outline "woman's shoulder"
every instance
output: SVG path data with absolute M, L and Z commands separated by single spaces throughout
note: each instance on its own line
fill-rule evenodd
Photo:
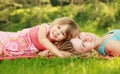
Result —
M 111 32 L 120 31 L 120 29 L 114 29 L 112 30 L 108 31 Z
M 111 42 L 110 40 L 108 44 L 107 42 L 106 49 L 107 51 L 111 52 L 115 51 L 113 52 L 117 52 L 118 49 L 120 52 L 120 49 L 119 45 L 120 47 L 120 42 L 116 40 L 111 40 Z

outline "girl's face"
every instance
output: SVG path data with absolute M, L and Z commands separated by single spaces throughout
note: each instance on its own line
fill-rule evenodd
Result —
M 55 24 L 57 25 L 53 25 L 50 29 L 50 31 L 49 35 L 50 39 L 54 41 L 60 41 L 64 40 L 67 36 L 66 35 L 66 31 L 68 27 L 68 25 L 63 25 Z
M 78 37 L 71 39 L 71 41 L 73 45 L 74 50 L 80 53 L 88 52 L 94 48 L 95 46 L 96 41 L 96 37 L 95 34 L 82 32 L 78 35 Z

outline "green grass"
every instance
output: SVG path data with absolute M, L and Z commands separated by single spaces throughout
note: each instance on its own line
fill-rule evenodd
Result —
M 0 74 L 120 74 L 120 58 L 115 58 L 111 60 L 107 60 L 96 58 L 83 59 L 73 58 L 63 58 L 65 59 L 57 58 L 49 58 L 51 59 L 45 58 L 34 58 L 30 59 L 20 59 L 10 60 L 6 60 L 0 61 Z

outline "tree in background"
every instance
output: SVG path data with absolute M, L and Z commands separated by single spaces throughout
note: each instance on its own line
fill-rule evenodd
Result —
M 12 0 L 0 0 L 0 15 L 1 19 L 0 17 L 0 23 L 9 23 L 9 16 L 10 12 L 17 8 L 19 8 L 23 6 L 17 3 Z

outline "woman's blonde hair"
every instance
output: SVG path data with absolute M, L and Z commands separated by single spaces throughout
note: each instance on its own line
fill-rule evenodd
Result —
M 79 34 L 79 28 L 75 21 L 73 19 L 66 17 L 61 17 L 63 18 L 58 18 L 54 20 L 54 21 L 49 24 L 52 25 L 57 25 L 55 24 L 64 25 L 69 25 L 69 26 L 66 31 L 66 33 L 67 37 L 71 37 L 69 38 L 74 37 Z
M 80 53 L 75 51 L 71 42 L 70 39 L 66 39 L 68 40 L 60 42 L 57 44 L 57 48 L 62 51 L 66 51 L 71 53 L 73 57 L 74 56 L 84 59 L 83 58 L 96 57 L 99 55 L 94 51 L 93 51 L 86 53 Z
M 73 46 L 70 40 L 71 39 L 65 39 L 67 40 L 62 41 L 57 44 L 56 45 L 58 49 L 62 51 L 66 51 L 72 53 L 74 55 L 78 55 L 78 53 L 74 51 Z

